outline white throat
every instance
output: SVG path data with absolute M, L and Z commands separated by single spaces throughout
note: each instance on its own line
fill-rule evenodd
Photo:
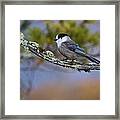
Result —
M 60 47 L 62 43 L 68 41 L 70 38 L 67 36 L 63 37 L 62 39 L 60 38 L 56 41 L 58 48 Z

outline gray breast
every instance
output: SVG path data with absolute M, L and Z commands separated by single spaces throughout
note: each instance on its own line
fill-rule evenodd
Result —
M 61 54 L 69 59 L 76 59 L 77 56 L 76 53 L 75 53 L 72 51 L 71 51 L 64 46 L 62 45 L 58 48 Z

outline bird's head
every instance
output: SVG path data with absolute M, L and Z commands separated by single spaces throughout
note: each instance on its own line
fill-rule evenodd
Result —
M 70 36 L 69 35 L 65 33 L 60 33 L 56 35 L 54 40 L 56 41 L 61 39 L 61 40 L 66 37 L 66 38 Z
M 55 38 L 56 39 L 54 39 L 58 46 L 59 48 L 61 45 L 61 43 L 65 42 L 69 40 L 70 40 L 70 38 L 68 34 L 64 33 L 60 33 L 56 35 Z

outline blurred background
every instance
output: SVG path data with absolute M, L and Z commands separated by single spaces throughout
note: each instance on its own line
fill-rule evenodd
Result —
M 96 71 L 86 72 L 82 71 L 80 72 L 66 68 L 61 67 L 48 62 L 36 56 L 28 51 L 24 50 L 21 46 L 20 51 L 20 99 L 23 100 L 99 100 L 100 98 L 100 71 Z M 98 20 L 76 20 L 78 21 L 72 20 L 21 20 L 20 23 L 20 31 L 24 33 L 25 36 L 28 40 L 37 42 L 40 46 L 41 47 L 46 50 L 50 50 L 54 53 L 56 57 L 60 59 L 63 57 L 57 50 L 56 45 L 54 41 L 55 36 L 59 33 L 67 33 L 80 47 L 84 48 L 86 52 L 92 55 L 98 59 L 100 59 L 100 21 Z

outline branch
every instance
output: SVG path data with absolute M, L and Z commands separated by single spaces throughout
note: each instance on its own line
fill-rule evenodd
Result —
M 88 63 L 90 64 L 82 64 L 78 61 L 74 60 L 75 61 L 67 60 L 61 60 L 55 57 L 54 53 L 50 51 L 46 51 L 41 48 L 38 43 L 29 41 L 30 40 L 25 39 L 24 35 L 22 32 L 20 35 L 20 45 L 27 50 L 28 50 L 32 53 L 36 55 L 36 56 L 41 58 L 47 61 L 60 66 L 67 68 L 75 69 L 79 71 L 83 71 L 88 72 L 92 70 L 100 70 L 100 65 L 98 64 L 90 63 L 92 64 Z

